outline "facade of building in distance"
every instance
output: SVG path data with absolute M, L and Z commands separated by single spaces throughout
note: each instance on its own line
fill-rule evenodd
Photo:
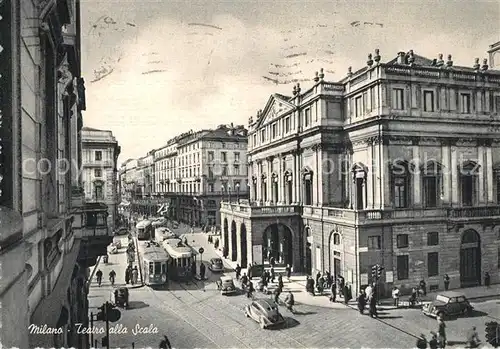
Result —
M 118 203 L 119 205 L 118 184 L 117 161 L 120 151 L 120 146 L 110 130 L 101 130 L 87 127 L 83 127 L 81 131 L 82 155 L 82 185 L 84 189 L 86 202 L 100 202 L 108 205 L 108 227 L 114 232 L 116 220 L 118 219 Z
M 383 292 L 389 294 L 393 285 L 408 291 L 423 279 L 431 289 L 443 289 L 443 275 L 449 275 L 451 288 L 482 284 L 484 273 L 488 271 L 493 282 L 499 282 L 500 194 L 500 72 L 489 69 L 487 61 L 476 59 L 470 67 L 454 66 L 451 56 L 428 59 L 411 51 L 398 53 L 397 57 L 383 64 L 378 50 L 368 56 L 367 65 L 354 72 L 349 68 L 347 77 L 338 82 L 326 82 L 322 72 L 316 75 L 314 85 L 306 91 L 295 85 L 292 96 L 273 95 L 256 119 L 249 120 L 249 160 L 250 203 L 222 203 L 223 242 L 233 260 L 262 264 L 274 257 L 279 265 L 291 264 L 295 270 L 310 274 L 326 270 L 344 277 L 354 292 L 373 281 L 372 268 L 380 264 L 384 269 L 378 281 Z
M 225 125 L 220 125 L 215 129 L 190 131 L 173 138 L 164 146 L 149 152 L 148 158 L 152 157 L 153 165 L 150 160 L 146 166 L 137 165 L 137 174 L 133 182 L 136 187 L 143 187 L 146 182 L 151 189 L 147 191 L 139 191 L 132 203 L 132 211 L 138 212 L 143 215 L 163 215 L 196 226 L 220 226 L 220 216 L 219 211 L 220 203 L 223 198 L 238 200 L 248 199 L 247 162 L 246 154 L 247 150 L 247 131 L 243 126 Z M 138 163 L 144 163 L 144 159 L 139 159 Z

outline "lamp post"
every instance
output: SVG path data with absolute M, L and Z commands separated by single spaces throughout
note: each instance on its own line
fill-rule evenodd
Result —
M 235 184 L 237 196 L 237 202 L 239 205 L 239 197 L 240 183 L 237 183 Z

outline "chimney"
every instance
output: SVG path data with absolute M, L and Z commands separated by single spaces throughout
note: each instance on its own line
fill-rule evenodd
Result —
M 405 64 L 405 54 L 404 52 L 400 52 L 398 53 L 397 64 Z
M 440 67 L 443 66 L 444 62 L 443 58 L 443 54 L 440 53 L 438 56 L 438 59 L 436 63 L 436 66 Z
M 473 68 L 475 71 L 479 71 L 479 70 L 481 66 L 479 62 L 479 58 L 475 58 L 475 62 L 473 66 Z
M 488 61 L 485 57 L 485 59 L 483 59 L 483 65 L 481 66 L 481 70 L 484 71 L 488 70 Z
M 373 58 L 377 65 L 379 64 L 381 57 L 379 53 L 379 49 L 375 49 L 375 56 Z
M 372 58 L 372 54 L 370 54 L 372 53 L 368 54 L 367 66 L 370 67 L 372 66 L 374 62 Z

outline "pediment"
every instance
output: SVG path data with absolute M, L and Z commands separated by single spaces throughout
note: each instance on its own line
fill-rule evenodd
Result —
M 294 105 L 287 101 L 285 96 L 282 96 L 275 94 L 270 97 L 270 98 L 265 108 L 262 113 L 262 116 L 258 122 L 258 128 L 262 125 L 272 121 L 289 112 L 294 109 Z

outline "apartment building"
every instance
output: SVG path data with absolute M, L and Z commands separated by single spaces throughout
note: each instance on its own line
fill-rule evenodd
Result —
M 80 1 L 36 2 L 7 0 L 0 2 L 1 53 L 0 58 L 0 190 L 0 255 L 1 275 L 0 292 L 1 342 L 4 347 L 89 347 L 88 335 L 76 333 L 76 322 L 88 327 L 88 306 L 86 280 L 89 265 L 94 265 L 98 255 L 103 254 L 110 240 L 105 222 L 101 224 L 107 213 L 107 206 L 86 205 L 82 199 L 79 174 L 81 159 L 79 133 L 83 123 L 82 112 L 86 109 L 85 88 L 80 69 Z M 63 329 L 63 333 L 43 335 L 29 330 L 29 325 Z
M 236 200 L 248 198 L 247 165 L 246 153 L 247 145 L 247 131 L 243 126 L 225 125 L 220 125 L 215 129 L 186 132 L 168 141 L 165 146 L 153 150 L 148 153 L 147 161 L 143 158 L 136 160 L 144 166 L 138 166 L 137 177 L 134 181 L 134 185 L 141 187 L 147 184 L 150 189 L 140 193 L 134 201 L 132 210 L 144 215 L 157 214 L 164 214 L 174 219 L 198 226 L 215 226 L 220 225 L 219 209 L 221 200 L 232 198 Z M 151 166 L 151 157 L 153 162 Z
M 394 285 L 407 291 L 424 279 L 431 289 L 443 289 L 443 275 L 448 274 L 451 288 L 482 284 L 484 273 L 488 271 L 493 282 L 500 282 L 500 175 L 500 72 L 489 69 L 487 59 L 476 58 L 469 67 L 455 66 L 451 55 L 428 59 L 412 52 L 403 52 L 383 63 L 378 49 L 368 57 L 366 66 L 354 71 L 349 67 L 346 78 L 338 82 L 327 82 L 322 71 L 315 74 L 315 84 L 304 91 L 296 84 L 292 96 L 272 95 L 262 111 L 249 121 L 249 146 L 248 150 L 250 193 L 250 203 L 222 202 L 223 242 L 233 261 L 265 263 L 274 256 L 280 265 L 291 264 L 295 270 L 309 274 L 329 270 L 336 275 L 342 275 L 355 292 L 372 281 L 371 268 L 378 264 L 385 268 L 380 283 L 381 291 L 388 295 Z
M 115 225 L 118 218 L 118 180 L 117 161 L 121 149 L 111 131 L 107 130 L 101 130 L 87 127 L 83 127 L 81 131 L 82 155 L 82 184 L 85 194 L 85 198 L 86 202 L 98 202 L 106 204 L 108 208 L 108 226 L 111 231 L 115 231 Z

